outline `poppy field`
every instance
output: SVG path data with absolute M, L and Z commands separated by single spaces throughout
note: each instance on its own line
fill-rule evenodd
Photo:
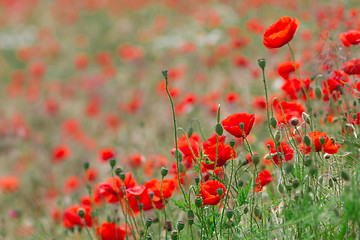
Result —
M 0 0 L 0 89 L 1 93 L 0 130 L 0 239 L 64 240 L 71 239 L 109 240 L 156 239 L 360 239 L 360 2 L 355 0 L 308 1 L 264 0 L 243 1 L 223 0 Z

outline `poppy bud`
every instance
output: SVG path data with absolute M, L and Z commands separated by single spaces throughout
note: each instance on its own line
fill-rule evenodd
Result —
M 182 153 L 178 150 L 179 151 L 175 151 L 175 156 L 178 161 L 181 161 L 182 159 Z
M 194 218 L 194 213 L 192 209 L 189 209 L 187 213 L 188 218 Z
M 281 182 L 278 186 L 278 190 L 280 193 L 284 193 L 285 190 L 283 185 Z
M 315 95 L 320 101 L 322 98 L 322 91 L 320 87 L 318 86 L 316 86 L 315 89 Z
M 242 121 L 239 125 L 239 126 L 244 133 L 244 123 Z
M 352 115 L 352 119 L 355 121 L 357 117 L 357 114 L 355 113 Z M 354 102 L 356 102 L 355 100 Z
M 162 73 L 162 74 L 167 80 L 168 75 L 168 71 L 167 70 L 163 70 Z
M 233 209 L 230 209 L 230 208 L 226 210 L 225 214 L 228 219 L 231 219 L 233 217 L 234 213 Z
M 195 203 L 196 207 L 201 207 L 202 205 L 202 201 L 200 197 L 196 197 L 195 199 Z
M 121 176 L 119 175 L 121 174 L 123 170 L 119 167 L 115 169 L 115 173 L 117 176 Z
M 196 185 L 198 185 L 200 181 L 200 178 L 197 174 L 195 177 L 195 181 Z
M 90 164 L 89 162 L 85 162 L 83 165 L 84 169 L 87 170 L 89 168 Z
M 310 147 L 311 143 L 310 137 L 307 135 L 304 136 L 304 141 L 307 146 Z
M 232 148 L 235 146 L 235 140 L 231 139 L 233 140 L 230 140 L 230 143 L 229 143 Z
M 79 209 L 78 211 L 78 215 L 80 218 L 84 218 L 85 214 L 85 211 L 83 209 Z
M 349 181 L 350 177 L 349 179 L 349 174 L 344 170 L 341 171 L 341 176 L 345 181 Z
M 115 164 L 116 166 L 116 161 L 113 157 L 112 160 L 111 158 L 109 162 L 112 169 L 113 168 L 114 168 Z
M 325 141 L 325 137 L 320 137 L 319 139 L 319 143 L 322 145 L 324 145 Z
M 220 198 L 221 198 L 224 192 L 223 188 L 218 188 L 217 191 L 218 196 L 220 196 Z
M 239 180 L 237 183 L 237 185 L 240 189 L 242 187 L 244 183 L 243 180 Z
M 241 166 L 241 167 L 246 165 L 250 162 L 246 159 L 242 161 Z
M 167 220 L 166 222 L 166 226 L 163 228 L 166 229 L 168 232 L 172 230 L 172 225 L 170 220 Z
M 266 66 L 266 60 L 263 58 L 259 59 L 258 60 L 258 64 L 260 68 L 264 70 Z
M 333 186 L 333 181 L 330 177 L 328 181 L 329 183 L 329 187 L 332 188 Z
M 302 119 L 303 117 L 304 121 L 310 125 L 311 124 L 311 120 L 309 115 L 307 113 L 303 112 L 302 115 Z
M 146 228 L 149 228 L 152 224 L 153 221 L 152 218 L 146 218 L 145 220 L 145 224 Z
M 161 172 L 161 176 L 164 177 L 168 174 L 168 169 L 164 167 L 162 167 Z
M 277 126 L 277 121 L 275 117 L 273 116 L 271 116 L 270 121 L 271 126 L 275 129 Z
M 178 231 L 174 230 L 171 232 L 171 240 L 177 240 L 178 238 Z
M 282 136 L 281 137 L 281 132 L 279 128 L 275 133 L 274 138 L 275 142 L 279 142 Z
M 149 195 L 151 199 L 153 199 L 154 193 L 155 192 L 149 192 Z
M 356 100 L 353 101 L 353 106 L 355 107 L 357 104 Z
M 193 225 L 194 221 L 194 218 L 188 218 L 188 222 L 190 226 Z
M 292 183 L 293 188 L 296 189 L 300 184 L 299 179 L 294 179 Z
M 125 180 L 126 175 L 124 174 L 126 173 L 120 173 L 119 177 L 122 181 Z
M 331 155 L 327 153 L 325 153 L 324 156 L 325 159 L 330 159 L 331 157 Z
M 183 221 L 178 221 L 177 224 L 177 228 L 179 232 L 184 229 L 184 227 L 185 225 Z
M 254 212 L 255 216 L 261 219 L 262 215 L 261 209 L 257 206 L 255 206 Z
M 142 211 L 143 207 L 143 203 L 139 203 L 138 206 L 140 211 Z
M 223 127 L 221 123 L 217 123 L 215 127 L 215 131 L 218 136 L 221 136 L 223 133 Z
M 299 119 L 295 117 L 293 117 L 292 119 L 291 117 L 290 124 L 293 126 L 297 126 L 299 123 Z
M 260 158 L 258 154 L 253 154 L 252 157 L 252 162 L 256 165 L 258 165 L 259 161 L 260 163 Z
M 194 128 L 190 127 L 187 134 L 188 134 L 188 137 L 191 137 L 193 133 L 193 129 Z

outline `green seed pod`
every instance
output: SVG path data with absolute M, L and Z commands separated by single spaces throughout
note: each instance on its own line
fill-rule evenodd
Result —
M 332 188 L 334 186 L 333 181 L 330 177 L 328 181 L 329 183 L 329 187 Z
M 316 86 L 315 89 L 315 95 L 320 101 L 322 98 L 322 91 L 320 87 L 318 86 Z
M 119 167 L 115 169 L 115 173 L 117 176 L 121 176 L 119 175 L 121 174 L 123 170 Z
M 231 139 L 233 140 L 230 140 L 230 146 L 233 148 L 235 145 L 235 140 Z
M 89 162 L 85 162 L 83 165 L 84 169 L 87 170 L 89 168 L 90 164 Z
M 143 203 L 139 203 L 138 206 L 140 211 L 142 211 L 143 207 Z
M 322 145 L 326 144 L 325 143 L 325 137 L 320 137 L 319 139 L 319 143 Z
M 223 127 L 221 123 L 217 123 L 215 127 L 215 131 L 218 136 L 221 136 L 223 133 Z
M 194 218 L 194 214 L 193 210 L 189 209 L 187 213 L 188 218 Z
M 112 169 L 113 168 L 114 168 L 115 164 L 116 166 L 116 161 L 113 157 L 112 160 L 111 158 L 109 162 Z
M 258 165 L 259 161 L 260 163 L 260 158 L 258 154 L 253 154 L 252 156 L 252 160 L 255 165 Z
M 299 179 L 294 179 L 292 183 L 292 185 L 294 189 L 298 188 L 300 184 Z
M 85 211 L 83 209 L 79 209 L 78 211 L 78 215 L 80 218 L 84 218 L 85 214 Z
M 126 176 L 125 173 L 120 173 L 119 178 L 123 181 L 124 181 Z
M 162 73 L 162 74 L 167 80 L 168 75 L 168 71 L 167 70 L 163 70 Z
M 307 135 L 304 136 L 304 141 L 307 146 L 310 147 L 311 143 L 311 140 L 309 136 Z
M 225 214 L 228 219 L 231 219 L 233 217 L 234 213 L 233 209 L 230 209 L 230 208 L 226 210 Z
M 244 210 L 244 214 L 247 214 L 249 211 L 248 207 L 245 207 Z
M 293 126 L 297 126 L 299 123 L 299 119 L 295 117 L 293 117 L 292 119 L 291 117 L 290 124 Z
M 145 224 L 146 228 L 148 228 L 152 225 L 153 219 L 151 218 L 146 218 L 145 220 Z
M 263 58 L 259 59 L 258 60 L 258 64 L 260 68 L 264 70 L 266 66 L 266 60 Z
M 202 199 L 200 197 L 196 197 L 195 199 L 195 203 L 196 207 L 201 207 L 202 205 Z
M 171 232 L 171 240 L 177 240 L 178 238 L 178 231 L 174 230 Z
M 177 224 L 177 228 L 179 232 L 184 229 L 185 225 L 183 221 L 178 221 Z
M 197 174 L 194 179 L 195 179 L 196 186 L 197 185 L 198 185 L 200 181 L 200 178 Z
M 161 176 L 164 177 L 168 174 L 168 169 L 164 167 L 162 167 L 161 172 Z
M 271 116 L 270 121 L 271 126 L 275 129 L 276 128 L 278 123 L 275 117 L 273 116 Z
M 344 170 L 341 171 L 341 176 L 345 181 L 349 181 L 350 178 L 348 173 Z
M 194 218 L 188 218 L 188 222 L 190 226 L 194 224 Z

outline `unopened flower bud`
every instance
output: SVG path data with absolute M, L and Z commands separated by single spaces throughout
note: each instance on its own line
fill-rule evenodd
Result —
M 275 133 L 274 138 L 275 142 L 279 142 L 282 136 L 281 137 L 281 132 L 279 128 Z
M 218 197 L 219 195 L 221 199 L 222 197 L 224 192 L 223 188 L 218 188 L 217 191 Z
M 285 189 L 284 190 L 284 186 L 281 182 L 278 186 L 278 190 L 280 193 L 284 193 Z
M 89 162 L 85 162 L 83 165 L 85 170 L 87 170 L 89 168 L 90 164 Z
M 195 203 L 196 207 L 201 207 L 202 205 L 202 201 L 200 197 L 196 197 L 195 199 Z
M 261 219 L 262 218 L 262 214 L 261 209 L 257 206 L 255 206 L 254 212 L 255 216 Z
M 84 218 L 85 214 L 85 211 L 83 209 L 79 209 L 78 211 L 78 215 L 80 218 Z
M 304 138 L 304 142 L 309 148 L 311 144 L 311 140 L 309 136 L 307 135 L 305 135 Z
M 231 139 L 233 140 L 230 140 L 230 146 L 233 148 L 235 145 L 235 140 Z
M 197 175 L 194 177 L 196 185 L 198 185 L 200 181 L 200 177 Z
M 188 218 L 194 218 L 194 214 L 193 210 L 189 209 L 187 213 Z
M 341 171 L 341 176 L 345 181 L 349 181 L 350 178 L 348 173 L 344 170 Z
M 178 231 L 177 230 L 173 230 L 171 233 L 171 240 L 177 240 L 178 238 Z
M 218 136 L 221 136 L 223 133 L 223 127 L 221 123 L 217 123 L 215 127 L 215 131 Z
M 190 137 L 191 137 L 193 133 L 193 129 L 194 128 L 190 127 L 187 134 L 189 138 Z
M 303 117 L 304 121 L 310 125 L 311 124 L 311 120 L 309 115 L 307 113 L 303 112 L 302 115 L 302 119 Z
M 120 173 L 119 178 L 123 181 L 124 181 L 126 176 L 125 173 Z
M 292 183 L 293 188 L 296 189 L 300 184 L 299 179 L 294 179 Z
M 167 80 L 168 75 L 168 71 L 167 70 L 163 70 L 162 73 L 162 74 Z
M 121 174 L 123 170 L 119 167 L 115 169 L 115 173 L 117 176 L 121 176 L 119 175 Z
M 330 177 L 328 181 L 329 183 L 329 187 L 332 188 L 333 186 L 333 181 Z
M 293 126 L 297 126 L 299 123 L 299 119 L 295 117 L 293 117 L 292 119 L 291 117 L 290 124 Z
M 275 129 L 277 126 L 277 121 L 275 117 L 273 116 L 271 116 L 270 121 L 271 126 Z
M 318 86 L 316 86 L 315 89 L 315 95 L 320 101 L 322 98 L 322 91 L 320 87 Z

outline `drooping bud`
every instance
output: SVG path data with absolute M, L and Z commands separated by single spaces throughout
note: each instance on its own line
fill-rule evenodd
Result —
M 282 136 L 281 133 L 280 129 L 278 129 L 275 133 L 274 138 L 275 142 L 279 142 Z
M 281 182 L 278 186 L 278 190 L 280 193 L 284 193 L 285 189 L 283 184 Z
M 258 207 L 260 206 L 255 206 L 254 212 L 255 216 L 261 219 L 262 217 L 262 213 L 260 208 Z
M 293 117 L 292 119 L 291 117 L 290 124 L 293 126 L 297 126 L 299 123 L 299 119 L 295 117 Z
M 277 121 L 275 117 L 273 116 L 271 116 L 270 121 L 271 126 L 275 129 L 277 126 Z
M 294 179 L 292 183 L 292 185 L 294 189 L 298 188 L 298 187 L 300 184 L 299 179 Z
M 305 135 L 304 138 L 304 142 L 309 148 L 311 144 L 311 140 L 309 136 L 307 135 Z
M 198 185 L 200 181 L 200 178 L 197 174 L 195 177 L 195 181 L 196 185 Z
M 309 115 L 307 113 L 303 112 L 302 115 L 303 120 L 308 124 L 310 125 L 311 124 L 311 120 Z
M 322 98 L 322 91 L 320 87 L 318 86 L 316 86 L 315 89 L 315 95 L 320 101 Z
M 115 169 L 115 173 L 117 176 L 121 176 L 119 175 L 121 174 L 123 170 L 119 167 Z
M 193 133 L 193 129 L 194 128 L 190 127 L 187 134 L 189 138 L 190 137 L 191 137 Z

